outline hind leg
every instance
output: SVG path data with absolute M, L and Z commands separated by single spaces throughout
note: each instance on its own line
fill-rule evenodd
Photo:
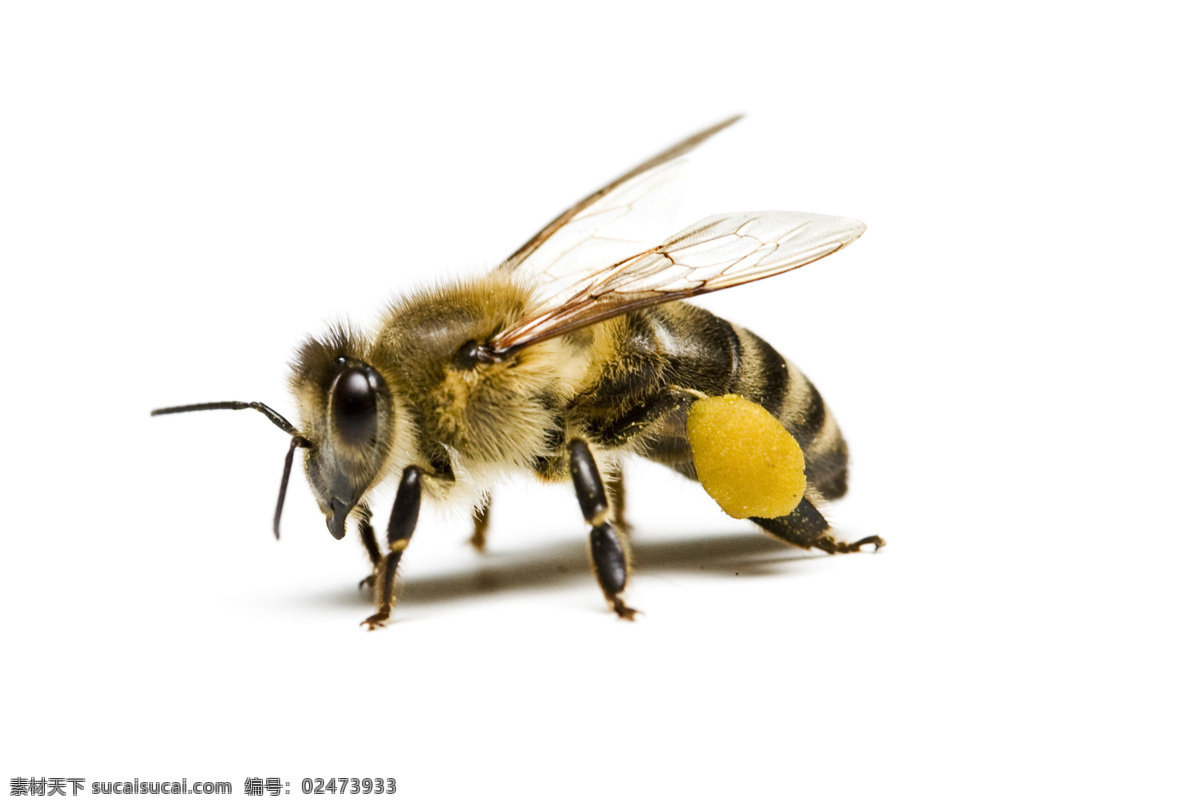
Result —
M 885 545 L 885 541 L 876 535 L 851 543 L 836 540 L 832 535 L 829 524 L 812 503 L 805 497 L 792 513 L 778 518 L 749 518 L 754 522 L 779 539 L 802 548 L 817 548 L 830 554 L 859 552 L 863 546 L 873 545 L 876 551 Z

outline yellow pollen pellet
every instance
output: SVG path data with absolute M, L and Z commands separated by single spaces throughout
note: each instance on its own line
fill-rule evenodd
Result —
M 687 432 L 699 481 L 708 493 L 726 513 L 735 518 L 760 517 L 779 517 L 791 513 L 801 501 L 806 487 L 804 454 L 794 438 L 763 406 L 731 394 L 697 400 L 688 412 Z

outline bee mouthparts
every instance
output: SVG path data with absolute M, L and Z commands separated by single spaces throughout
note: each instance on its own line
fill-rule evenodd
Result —
M 327 518 L 327 527 L 332 536 L 336 539 L 341 540 L 345 535 L 345 526 L 351 507 L 337 499 L 333 499 L 330 505 L 334 513 Z

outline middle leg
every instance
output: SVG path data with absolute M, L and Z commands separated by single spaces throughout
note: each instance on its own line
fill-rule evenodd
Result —
M 611 521 L 621 535 L 628 537 L 630 527 L 625 517 L 626 509 L 626 491 L 623 470 L 618 468 L 609 483 L 609 490 L 611 494 Z
M 581 439 L 573 439 L 569 445 L 570 471 L 584 519 L 592 527 L 589 540 L 589 552 L 593 570 L 611 608 L 621 619 L 632 620 L 638 612 L 624 603 L 622 596 L 626 586 L 628 573 L 627 558 L 621 537 L 608 519 L 610 511 L 603 481 L 593 456 L 586 442 Z
M 477 551 L 483 553 L 486 549 L 486 541 L 490 518 L 491 496 L 490 493 L 480 507 L 472 514 L 473 524 L 473 533 L 469 540 L 472 547 Z

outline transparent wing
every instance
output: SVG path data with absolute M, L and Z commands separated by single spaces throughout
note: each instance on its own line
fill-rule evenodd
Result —
M 556 285 L 563 279 L 584 271 L 605 267 L 657 243 L 679 205 L 684 164 L 683 156 L 712 136 L 737 121 L 742 116 L 734 116 L 678 143 L 648 160 L 590 195 L 562 213 L 500 265 L 499 272 L 513 274 L 536 288 Z
M 497 334 L 490 343 L 490 349 L 500 356 L 531 344 L 633 310 L 740 285 L 792 270 L 824 257 L 855 241 L 867 227 L 857 220 L 818 214 L 787 212 L 752 212 L 711 216 L 674 235 L 663 244 L 597 271 L 583 272 L 561 280 L 555 289 L 539 289 L 523 321 Z

